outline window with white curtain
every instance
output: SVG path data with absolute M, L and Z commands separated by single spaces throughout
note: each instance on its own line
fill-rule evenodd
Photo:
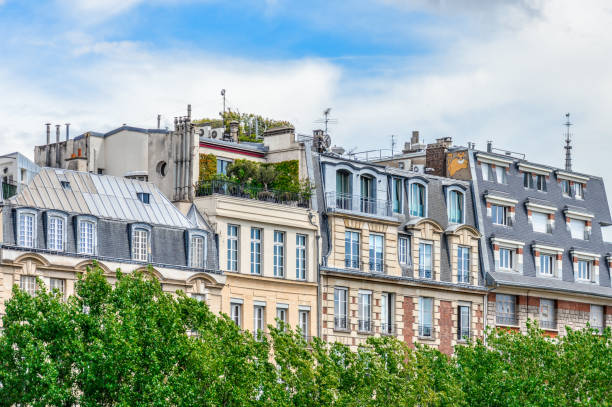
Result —
M 448 196 L 448 221 L 451 223 L 463 223 L 463 193 L 456 190 L 450 190 Z
M 585 240 L 585 234 L 586 222 L 583 220 L 571 219 L 569 223 L 571 236 L 574 240 L 575 239 Z
M 82 254 L 95 254 L 95 241 L 96 226 L 94 222 L 82 220 L 79 223 L 79 235 L 78 252 Z
M 534 232 L 545 233 L 550 233 L 548 225 L 548 215 L 544 213 L 538 212 L 532 212 L 532 223 Z
M 149 231 L 142 229 L 137 228 L 133 230 L 132 243 L 132 259 L 139 261 L 148 261 L 149 234 Z
M 56 216 L 50 216 L 48 220 L 48 249 L 58 251 L 64 251 L 65 222 L 64 218 Z
M 205 237 L 196 235 L 191 237 L 190 248 L 191 267 L 198 268 L 203 268 L 205 261 L 204 255 L 205 251 Z
M 18 238 L 18 242 L 19 246 L 29 248 L 33 248 L 35 239 L 35 215 L 30 213 L 19 213 Z

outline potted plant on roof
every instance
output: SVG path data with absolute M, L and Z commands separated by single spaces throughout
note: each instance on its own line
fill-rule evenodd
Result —
M 249 182 L 256 176 L 258 167 L 256 163 L 252 161 L 242 159 L 238 159 L 230 164 L 227 169 L 227 176 L 231 178 L 234 181 L 232 186 L 235 193 L 232 195 L 241 196 L 245 194 L 244 188 L 248 186 Z M 247 189 L 246 193 L 249 195 Z

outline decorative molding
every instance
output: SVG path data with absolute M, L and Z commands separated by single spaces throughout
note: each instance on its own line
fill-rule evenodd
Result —
M 491 155 L 489 155 L 481 153 L 477 153 L 476 156 L 477 160 L 481 162 L 496 165 L 502 166 L 508 168 L 514 161 L 515 160 L 509 159 L 507 159 Z
M 532 173 L 536 174 L 541 175 L 549 176 L 551 174 L 552 170 L 552 169 L 535 165 L 526 163 L 518 163 L 518 167 L 520 171 Z
M 575 174 L 559 170 L 557 170 L 556 173 L 557 178 L 576 182 L 580 183 L 585 184 L 587 183 L 589 179 L 588 177 Z

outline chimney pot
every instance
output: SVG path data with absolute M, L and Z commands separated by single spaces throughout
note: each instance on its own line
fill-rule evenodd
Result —
M 490 140 L 488 141 L 487 142 L 487 152 L 491 153 L 492 151 L 492 141 Z
M 412 130 L 411 144 L 418 144 L 419 142 L 419 131 L 415 131 L 417 130 L 413 131 Z
M 47 123 L 45 124 L 46 128 L 46 144 L 49 145 L 50 143 L 50 128 L 51 124 L 50 123 Z
M 231 121 L 230 124 L 230 136 L 232 141 L 237 142 L 238 142 L 239 124 L 239 122 L 237 121 Z
M 70 123 L 67 123 L 65 124 L 66 128 L 66 141 L 70 140 L 69 139 L 69 129 Z
M 56 143 L 59 143 L 60 141 L 60 125 L 56 125 Z

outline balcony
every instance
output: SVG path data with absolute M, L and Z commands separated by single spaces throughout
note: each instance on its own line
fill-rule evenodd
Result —
M 209 196 L 217 194 L 247 199 L 251 199 L 261 201 L 298 207 L 305 208 L 310 208 L 310 196 L 297 192 L 278 190 L 264 189 L 260 187 L 245 185 L 230 181 L 218 180 L 213 180 L 209 181 L 201 181 L 196 186 L 196 196 L 200 197 L 205 196 Z
M 371 320 L 367 319 L 365 320 L 358 320 L 358 331 L 360 332 L 364 332 L 368 333 L 371 332 Z
M 502 314 L 498 314 L 496 317 L 496 324 L 501 325 L 508 325 L 513 326 L 517 325 L 517 319 L 515 315 Z
M 339 330 L 348 330 L 348 322 L 347 317 L 335 317 L 334 320 L 334 329 Z
M 381 331 L 380 331 L 382 335 L 394 335 L 397 333 L 396 324 L 384 323 L 385 322 L 381 323 Z
M 334 211 L 349 212 L 369 215 L 390 217 L 392 216 L 391 205 L 388 200 L 374 199 L 357 195 L 340 194 L 335 192 L 328 192 L 325 194 L 327 210 Z
M 431 325 L 427 325 L 419 324 L 418 329 L 418 333 L 419 337 L 428 338 L 432 338 L 433 336 L 433 330 Z
M 382 260 L 378 260 L 380 261 L 369 261 L 369 271 L 373 273 L 384 273 L 385 271 L 385 265 Z
M 0 200 L 4 200 L 8 199 L 13 196 L 16 195 L 17 191 L 17 184 L 9 182 L 2 182 L 1 185 L 1 191 Z
M 424 267 L 420 266 L 419 269 L 419 278 L 428 279 L 432 279 L 432 269 L 427 267 Z
M 545 320 L 541 320 L 539 324 L 541 329 L 548 330 L 555 330 L 557 329 L 557 325 L 556 321 Z

